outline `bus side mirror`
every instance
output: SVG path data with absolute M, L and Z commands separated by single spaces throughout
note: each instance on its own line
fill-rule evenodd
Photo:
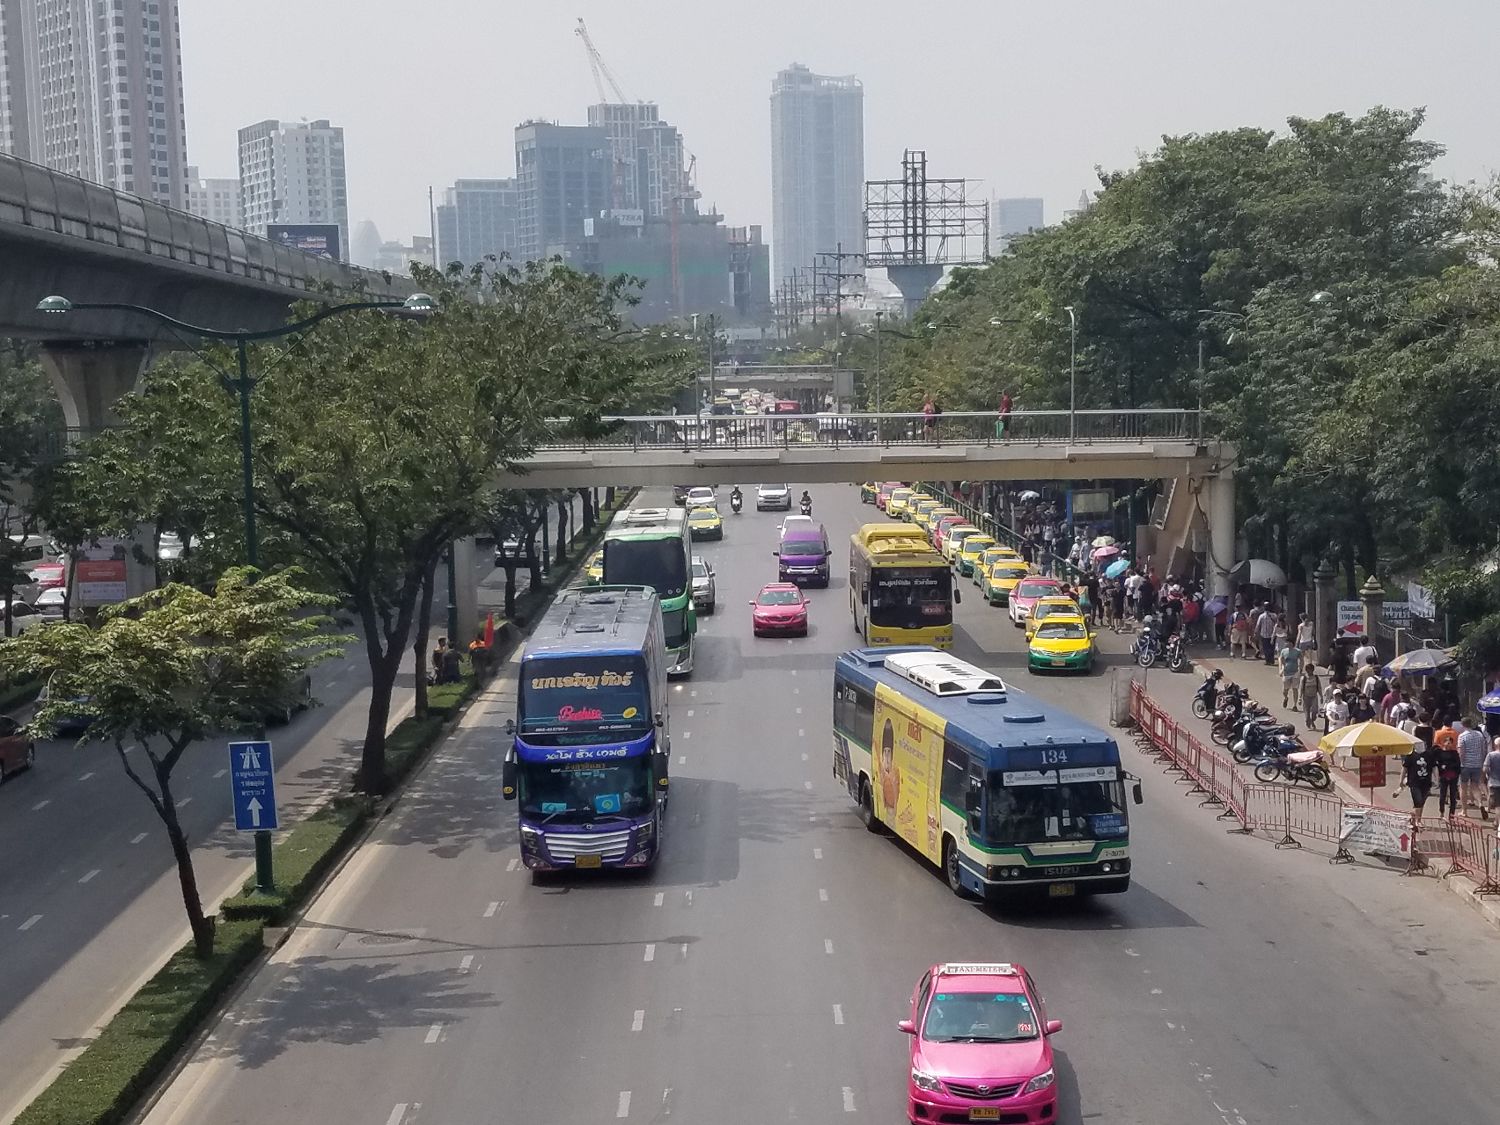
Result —
M 862 585 L 860 588 L 860 599 L 861 603 L 868 603 L 869 591 L 868 585 Z
M 508 757 L 504 762 L 502 768 L 502 796 L 505 801 L 514 800 L 516 796 L 516 762 Z
M 1143 803 L 1143 795 L 1142 786 L 1140 781 L 1136 781 L 1132 788 L 1132 793 L 1134 804 L 1139 805 Z
M 654 725 L 659 728 L 664 726 L 664 716 L 662 712 L 659 711 L 654 713 L 653 720 Z
M 956 605 L 962 602 L 962 592 L 957 588 L 952 589 L 953 599 Z

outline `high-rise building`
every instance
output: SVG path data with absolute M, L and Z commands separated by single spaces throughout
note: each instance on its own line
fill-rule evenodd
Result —
M 515 129 L 517 197 L 517 258 L 526 262 L 557 253 L 584 236 L 584 222 L 611 208 L 610 141 L 605 128 L 592 126 L 565 126 L 532 120 Z
M 610 207 L 614 210 L 640 210 L 648 218 L 670 214 L 677 200 L 689 200 L 689 187 L 683 141 L 678 129 L 660 120 L 658 105 L 648 102 L 630 103 L 599 103 L 588 107 L 588 122 L 590 126 L 604 129 L 609 139 L 610 159 Z
M 433 241 L 431 236 L 414 236 L 409 245 L 398 242 L 382 242 L 371 261 L 371 268 L 397 275 L 409 275 L 411 267 L 415 262 L 428 266 L 433 265 Z
M 265 120 L 238 130 L 240 185 L 244 230 L 264 236 L 269 224 L 337 224 L 341 256 L 348 257 L 349 229 L 343 131 L 325 119 L 298 123 Z
M 773 222 L 773 264 L 778 283 L 791 276 L 798 267 L 811 267 L 817 254 L 834 251 L 841 245 L 845 252 L 864 252 L 863 200 L 864 186 L 863 122 L 863 93 L 861 83 L 854 76 L 832 77 L 814 74 L 805 65 L 795 64 L 776 74 L 771 95 Z
M 990 250 L 991 256 L 998 256 L 1006 251 L 1011 240 L 1020 235 L 1042 229 L 1044 225 L 1044 208 L 1042 199 L 1033 197 L 1001 198 L 993 201 L 991 222 L 992 244 Z
M 241 228 L 243 224 L 240 197 L 240 181 L 234 178 L 201 178 L 197 167 L 189 165 L 185 170 L 186 196 L 186 210 L 216 223 L 233 228 Z
M 59 170 L 181 208 L 186 206 L 186 149 L 177 0 L 0 0 L 0 149 Z
M 518 188 L 516 178 L 503 179 L 460 179 L 444 192 L 444 201 L 436 207 L 436 222 L 438 261 L 444 267 L 453 262 L 472 265 L 489 255 L 517 257 Z

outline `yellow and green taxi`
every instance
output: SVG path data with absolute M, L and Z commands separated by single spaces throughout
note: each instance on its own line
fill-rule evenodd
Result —
M 1034 673 L 1043 670 L 1091 672 L 1095 654 L 1095 636 L 1081 615 L 1054 614 L 1041 621 L 1028 641 L 1028 670 Z
M 1033 604 L 1024 622 L 1025 636 L 1028 643 L 1039 626 L 1051 617 L 1064 616 L 1082 617 L 1081 609 L 1073 598 L 1066 596 L 1052 595 L 1040 598 Z
M 944 515 L 957 515 L 952 509 L 944 506 L 940 501 L 930 497 L 925 497 L 914 504 L 912 508 L 912 521 L 925 532 L 929 532 L 934 522 Z
M 878 491 L 878 486 L 876 482 L 862 482 L 860 485 L 860 502 L 866 504 L 875 504 Z
M 723 520 L 716 508 L 709 507 L 695 507 L 688 511 L 687 520 L 692 540 L 723 539 Z
M 598 585 L 602 583 L 604 571 L 604 553 L 602 549 L 595 552 L 588 560 L 585 566 L 585 576 L 584 580 L 586 585 Z
M 915 496 L 911 488 L 901 487 L 892 491 L 886 505 L 886 512 L 888 516 L 900 519 L 910 519 L 909 507 Z
M 997 606 L 1007 605 L 1011 594 L 1020 581 L 1030 574 L 1032 568 L 1022 559 L 1000 559 L 989 566 L 981 583 L 981 590 L 989 604 Z
M 960 543 L 955 560 L 958 571 L 961 575 L 973 577 L 976 575 L 978 563 L 987 549 L 996 543 L 993 537 L 983 533 L 966 536 Z
M 1012 548 L 991 544 L 985 548 L 976 561 L 971 574 L 974 585 L 982 587 L 986 576 L 994 564 L 1001 561 L 1017 561 L 1021 558 Z

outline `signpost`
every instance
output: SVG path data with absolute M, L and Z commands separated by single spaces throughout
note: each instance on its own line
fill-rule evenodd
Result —
M 274 889 L 271 855 L 271 831 L 280 827 L 276 802 L 272 748 L 270 741 L 229 742 L 229 772 L 236 830 L 255 833 L 257 891 L 270 894 Z

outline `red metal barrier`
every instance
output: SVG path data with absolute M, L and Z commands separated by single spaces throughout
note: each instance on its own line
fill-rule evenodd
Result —
M 1500 837 L 1487 826 L 1468 821 L 1460 821 L 1452 824 L 1451 834 L 1453 843 L 1452 866 L 1447 874 L 1460 873 L 1475 881 L 1475 894 L 1500 894 Z

